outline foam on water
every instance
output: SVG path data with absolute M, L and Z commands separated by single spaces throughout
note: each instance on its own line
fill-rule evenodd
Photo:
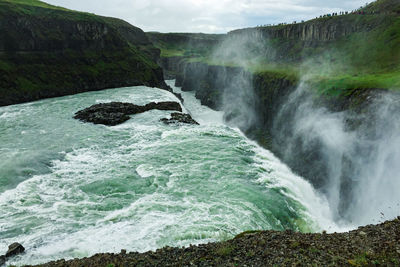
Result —
M 325 200 L 316 194 L 310 185 L 301 178 L 295 175 L 273 155 L 245 138 L 238 130 L 224 126 L 222 119 L 222 114 L 200 105 L 191 92 L 182 92 L 187 110 L 202 125 L 198 126 L 164 125 L 159 119 L 169 116 L 170 112 L 156 110 L 136 115 L 122 125 L 110 127 L 82 123 L 71 118 L 75 111 L 100 102 L 127 101 L 142 105 L 152 101 L 177 100 L 175 96 L 166 91 L 144 87 L 133 87 L 108 90 L 40 101 L 32 105 L 18 105 L 0 109 L 0 115 L 14 113 L 22 120 L 17 123 L 11 115 L 3 116 L 0 120 L 0 125 L 12 126 L 5 135 L 0 136 L 1 152 L 9 154 L 32 153 L 41 148 L 42 163 L 28 164 L 34 171 L 20 175 L 16 184 L 11 183 L 16 174 L 0 172 L 0 181 L 6 185 L 0 192 L 0 254 L 12 242 L 19 241 L 27 248 L 26 253 L 11 260 L 6 264 L 40 263 L 61 258 L 85 257 L 98 252 L 117 252 L 124 248 L 130 251 L 145 251 L 167 246 L 183 246 L 227 239 L 246 230 L 263 229 L 292 229 L 306 231 L 314 231 L 334 226 L 330 221 Z M 17 141 L 12 138 L 13 130 L 17 132 L 26 131 L 22 140 Z M 10 160 L 4 166 L 9 169 L 17 169 L 21 167 Z M 39 168 L 43 162 L 48 167 L 43 170 Z

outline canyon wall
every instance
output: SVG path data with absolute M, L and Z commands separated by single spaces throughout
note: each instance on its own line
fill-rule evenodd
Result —
M 30 3 L 5 1 L 0 3 L 0 105 L 7 105 L 40 99 L 77 93 L 87 91 L 126 86 L 143 85 L 155 87 L 167 88 L 163 78 L 163 71 L 157 64 L 161 52 L 154 47 L 142 30 L 118 19 L 102 17 L 91 14 L 73 11 L 51 6 L 39 1 L 34 1 Z

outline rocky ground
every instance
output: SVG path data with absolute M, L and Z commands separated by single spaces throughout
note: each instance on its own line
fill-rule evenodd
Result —
M 228 241 L 181 248 L 165 247 L 154 252 L 138 253 L 134 252 L 128 253 L 124 250 L 117 254 L 108 253 L 95 255 L 90 258 L 54 261 L 40 266 L 104 266 L 108 267 L 117 266 L 400 266 L 400 216 L 396 219 L 377 225 L 369 225 L 347 233 L 325 234 L 327 233 L 306 234 L 289 231 L 265 231 L 245 232 Z

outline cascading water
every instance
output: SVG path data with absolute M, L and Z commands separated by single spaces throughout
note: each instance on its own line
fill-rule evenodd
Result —
M 370 99 L 371 103 L 365 106 L 363 112 L 355 114 L 351 112 L 333 112 L 314 103 L 311 91 L 305 84 L 301 84 L 289 97 L 278 113 L 275 122 L 273 133 L 275 141 L 275 149 L 280 151 L 279 156 L 296 171 L 311 181 L 327 198 L 334 216 L 336 220 L 357 225 L 362 225 L 380 222 L 397 217 L 400 211 L 400 119 L 397 115 L 400 110 L 400 97 L 398 93 L 383 92 L 377 93 Z
M 178 246 L 224 240 L 246 230 L 257 229 L 293 229 L 302 231 L 337 230 L 325 199 L 317 194 L 309 183 L 295 175 L 270 152 L 262 149 L 242 135 L 239 130 L 228 127 L 222 123 L 222 114 L 200 105 L 192 93 L 182 92 L 186 108 L 201 126 L 165 125 L 159 119 L 169 116 L 170 112 L 155 110 L 136 115 L 122 125 L 111 127 L 83 123 L 72 119 L 74 113 L 95 103 L 114 101 L 132 102 L 141 105 L 154 101 L 178 100 L 167 91 L 144 87 L 135 87 L 99 91 L 0 108 L 0 254 L 6 251 L 7 245 L 17 241 L 26 246 L 26 253 L 10 260 L 7 264 L 34 264 L 62 258 L 83 257 L 99 252 L 117 252 L 124 248 L 133 251 L 153 250 L 167 245 Z

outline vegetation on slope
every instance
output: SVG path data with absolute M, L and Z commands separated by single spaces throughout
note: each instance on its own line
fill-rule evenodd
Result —
M 210 54 L 203 53 L 196 47 L 179 44 L 178 49 L 172 50 L 172 44 L 164 44 L 168 39 L 164 36 L 162 45 L 156 42 L 164 57 L 183 55 L 189 57 L 189 61 L 198 61 L 212 65 L 241 66 L 255 73 L 282 73 L 276 76 L 297 77 L 297 81 L 304 80 L 310 82 L 318 92 L 334 96 L 351 94 L 353 90 L 377 88 L 395 90 L 400 89 L 400 18 L 398 10 L 400 10 L 400 0 L 379 0 L 354 13 L 340 16 L 328 16 L 301 23 L 244 29 L 234 31 L 219 39 L 219 45 L 209 46 Z
M 163 57 L 182 56 L 195 58 L 204 57 L 210 57 L 213 50 L 219 43 L 223 39 L 224 35 L 220 34 L 213 34 L 191 33 L 170 33 L 166 34 L 155 32 L 148 32 L 147 35 L 156 47 L 161 50 L 161 56 Z
M 0 23 L 5 30 L 0 32 L 0 106 L 34 100 L 49 97 L 71 94 L 85 91 L 132 85 L 165 86 L 162 77 L 162 71 L 156 62 L 159 56 L 159 50 L 153 47 L 143 31 L 122 20 L 98 16 L 88 13 L 72 11 L 59 7 L 52 6 L 38 0 L 0 0 Z

